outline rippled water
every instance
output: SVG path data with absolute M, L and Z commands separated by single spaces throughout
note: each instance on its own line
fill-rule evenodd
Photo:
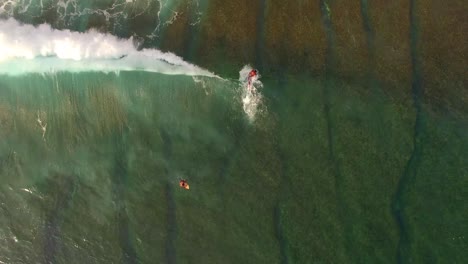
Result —
M 264 0 L 246 5 L 240 1 L 178 0 L 114 0 L 110 1 L 44 0 L 38 1 L 0 0 L 0 20 L 0 36 L 0 263 L 435 263 L 464 263 L 468 257 L 468 164 L 468 126 L 462 78 L 456 65 L 463 65 L 458 35 L 464 23 L 457 23 L 456 2 L 447 9 L 426 2 L 390 3 L 340 3 L 333 1 L 285 3 Z M 250 63 L 259 68 L 261 76 L 250 90 L 245 86 Z M 186 178 L 191 190 L 180 189 L 177 182 Z M 180 57 L 157 48 L 178 52 Z M 190 64 L 197 62 L 210 69 Z M 454 29 L 444 36 L 446 28 Z
M 254 121 L 244 112 L 242 84 L 237 81 L 206 77 L 173 76 L 141 72 L 114 73 L 61 73 L 45 75 L 35 74 L 0 78 L 0 112 L 1 238 L 0 260 L 6 263 L 111 263 L 128 262 L 157 263 L 308 263 L 318 260 L 396 262 L 400 233 L 391 205 L 396 201 L 404 205 L 404 216 L 408 239 L 405 250 L 423 263 L 427 248 L 444 248 L 442 253 L 433 252 L 431 257 L 459 260 L 463 255 L 457 253 L 466 246 L 463 212 L 466 181 L 466 152 L 468 140 L 459 120 L 425 112 L 427 126 L 416 175 L 406 186 L 401 197 L 395 197 L 395 190 L 412 154 L 414 112 L 410 103 L 391 99 L 378 93 L 358 94 L 351 85 L 338 80 L 331 82 L 327 94 L 322 80 L 310 78 L 265 79 L 261 91 L 263 98 Z M 191 189 L 187 191 L 177 187 L 180 178 L 188 179 Z

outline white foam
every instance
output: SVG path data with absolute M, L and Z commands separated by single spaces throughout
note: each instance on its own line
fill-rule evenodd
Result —
M 45 23 L 36 27 L 29 25 L 23 25 L 13 19 L 0 20 L 0 74 L 17 75 L 31 73 L 41 73 L 67 71 L 72 72 L 95 71 L 113 72 L 124 71 L 132 71 L 136 70 L 178 75 L 205 76 L 216 77 L 213 73 L 185 61 L 181 58 L 171 53 L 165 53 L 156 49 L 145 49 L 138 51 L 135 47 L 132 39 L 120 39 L 112 35 L 91 31 L 83 33 L 66 30 L 55 30 Z

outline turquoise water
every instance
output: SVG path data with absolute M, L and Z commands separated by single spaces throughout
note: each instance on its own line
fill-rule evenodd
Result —
M 239 81 L 205 77 L 173 76 L 143 72 L 121 72 L 117 73 L 78 73 L 34 74 L 12 77 L 2 76 L 0 80 L 1 174 L 1 261 L 8 263 L 177 263 L 247 263 L 396 262 L 399 248 L 415 262 L 439 261 L 460 262 L 466 257 L 466 223 L 467 149 L 466 122 L 456 117 L 438 114 L 425 109 L 425 128 L 423 145 L 415 175 L 406 183 L 399 197 L 395 197 L 395 190 L 412 154 L 415 113 L 409 100 L 397 100 L 376 92 L 358 93 L 355 85 L 338 80 L 328 82 L 328 93 L 321 78 L 284 76 L 280 79 L 263 79 L 263 87 L 258 92 L 263 95 L 254 119 L 249 118 L 243 107 L 243 88 Z M 401 235 L 392 205 L 400 202 L 407 232 Z M 188 179 L 191 188 L 188 192 L 177 187 L 179 178 Z M 401 244 L 400 236 L 408 239 Z

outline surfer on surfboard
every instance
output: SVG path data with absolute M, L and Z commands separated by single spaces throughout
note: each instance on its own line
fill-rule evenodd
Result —
M 251 88 L 253 77 L 254 79 L 257 75 L 257 70 L 255 69 L 253 69 L 249 72 L 248 77 L 248 89 L 251 90 Z
M 183 188 L 187 190 L 189 189 L 189 185 L 187 181 L 182 179 L 179 181 L 179 185 L 182 189 Z

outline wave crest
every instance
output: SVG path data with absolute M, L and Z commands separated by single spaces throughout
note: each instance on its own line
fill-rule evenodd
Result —
M 35 72 L 39 73 L 63 71 L 103 71 L 107 72 L 116 71 L 130 71 L 135 70 L 155 72 L 169 74 L 216 77 L 216 75 L 195 65 L 189 63 L 172 53 L 165 53 L 156 49 L 149 49 L 137 50 L 133 43 L 133 39 L 120 39 L 115 36 L 92 31 L 81 33 L 68 30 L 57 30 L 46 24 L 35 26 L 22 24 L 12 18 L 7 20 L 0 20 L 0 74 L 16 75 Z

